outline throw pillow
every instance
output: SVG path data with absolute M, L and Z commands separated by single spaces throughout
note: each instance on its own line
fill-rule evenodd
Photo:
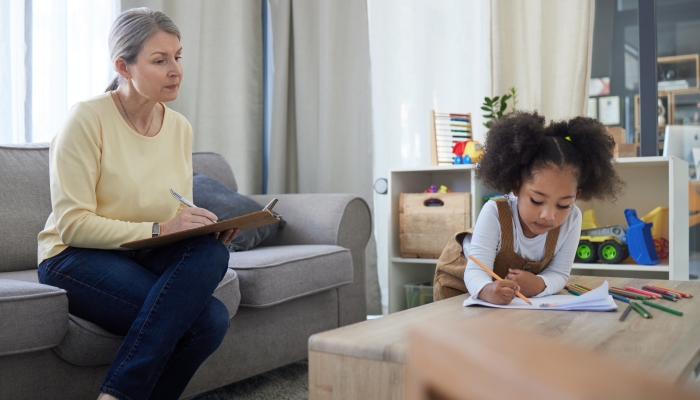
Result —
M 198 207 L 204 208 L 215 214 L 220 221 L 262 210 L 264 206 L 252 199 L 230 189 L 218 181 L 199 173 L 194 173 L 193 182 L 193 202 Z M 286 223 L 283 219 L 278 222 L 252 229 L 240 231 L 228 247 L 230 251 L 245 251 L 255 247 L 276 230 L 282 228 Z

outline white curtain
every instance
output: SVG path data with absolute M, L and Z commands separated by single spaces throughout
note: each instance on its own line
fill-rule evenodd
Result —
M 195 151 L 212 151 L 221 154 L 232 167 L 241 193 L 248 194 L 261 193 L 262 171 L 262 39 L 261 0 L 239 0 L 235 1 L 219 0 L 192 1 L 184 0 L 122 0 L 122 10 L 143 6 L 163 12 L 173 20 L 180 30 L 183 55 L 184 78 L 177 99 L 167 105 L 185 116 L 193 126 Z
M 110 26 L 119 11 L 119 0 L 0 0 L 0 95 L 0 143 L 45 142 L 50 140 L 63 123 L 69 109 L 76 102 L 102 93 L 115 74 L 111 65 L 107 44 L 107 39 Z
M 274 62 L 274 82 L 271 126 L 268 193 L 353 193 L 363 197 L 372 208 L 372 119 L 367 4 L 365 0 L 328 1 L 323 0 L 269 0 L 270 8 Z M 369 314 L 381 314 L 379 288 L 377 278 L 375 245 L 372 240 L 368 246 L 366 270 L 367 305 Z
M 591 59 L 592 34 L 594 18 L 594 0 L 492 0 L 491 15 L 492 26 L 493 82 L 493 95 L 505 94 L 511 86 L 518 90 L 518 109 L 537 110 L 549 120 L 586 115 Z
M 481 140 L 485 131 L 483 126 L 480 107 L 484 96 L 491 96 L 490 57 L 490 4 L 488 0 L 469 1 L 457 0 L 427 1 L 419 0 L 384 0 L 368 2 L 371 58 L 373 122 L 375 154 L 373 160 L 374 178 L 388 178 L 390 169 L 395 168 L 426 167 L 430 166 L 430 128 L 429 113 L 431 109 L 442 112 L 472 112 L 474 139 Z M 374 194 L 374 228 L 377 244 L 379 280 L 381 286 L 383 311 L 387 313 L 388 302 L 389 220 L 389 199 L 387 195 Z

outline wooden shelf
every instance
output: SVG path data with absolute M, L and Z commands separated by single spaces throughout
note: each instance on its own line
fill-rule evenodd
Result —
M 688 199 L 687 162 L 673 157 L 632 157 L 616 159 L 614 165 L 621 178 L 628 185 L 615 204 L 604 202 L 577 202 L 577 206 L 583 211 L 592 208 L 596 210 L 597 221 L 605 225 L 626 224 L 624 209 L 633 208 L 641 216 L 658 206 L 669 207 L 668 216 L 665 222 L 664 235 L 669 241 L 669 259 L 657 265 L 649 266 L 630 264 L 573 264 L 574 273 L 581 275 L 647 277 L 651 274 L 662 279 L 689 280 L 688 237 Z M 432 281 L 437 259 L 400 258 L 399 239 L 399 193 L 419 193 L 431 185 L 446 185 L 454 191 L 471 192 L 471 220 L 475 222 L 485 202 L 484 197 L 497 194 L 483 185 L 475 176 L 475 164 L 394 169 L 390 172 L 389 185 L 390 209 L 388 264 L 389 274 L 389 313 L 406 309 L 404 284 Z

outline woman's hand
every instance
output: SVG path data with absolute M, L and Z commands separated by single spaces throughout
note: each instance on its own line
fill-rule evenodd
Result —
M 509 304 L 515 296 L 516 291 L 520 291 L 520 288 L 516 282 L 511 280 L 497 280 L 485 285 L 479 293 L 477 297 L 492 304 L 505 305 Z
M 203 208 L 189 207 L 185 208 L 172 219 L 166 222 L 160 224 L 160 235 L 168 234 L 212 224 L 217 221 L 216 215 L 209 211 Z
M 228 246 L 236 236 L 239 231 L 238 227 L 234 229 L 230 229 L 222 232 L 216 232 L 212 235 L 218 239 L 226 246 Z
M 516 282 L 521 287 L 520 293 L 527 297 L 533 297 L 545 290 L 546 286 L 543 279 L 535 275 L 530 272 L 518 269 L 509 269 L 509 272 L 505 279 Z

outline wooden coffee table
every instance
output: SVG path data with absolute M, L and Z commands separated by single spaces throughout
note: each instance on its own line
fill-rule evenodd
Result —
M 654 318 L 647 320 L 632 312 L 624 323 L 618 320 L 627 303 L 618 302 L 618 312 L 540 311 L 498 309 L 482 307 L 463 307 L 464 295 L 314 335 L 309 338 L 309 396 L 310 400 L 323 399 L 401 399 L 402 395 L 408 332 L 412 326 L 444 322 L 455 322 L 467 319 L 477 319 L 505 321 L 531 332 L 618 357 L 623 360 L 647 366 L 654 372 L 672 381 L 679 382 L 695 379 L 695 370 L 700 362 L 700 282 L 694 282 L 615 278 L 572 276 L 570 282 L 597 288 L 606 279 L 612 287 L 629 285 L 640 287 L 645 284 L 657 284 L 693 294 L 694 298 L 680 300 L 676 302 L 664 301 L 660 303 L 684 312 L 682 318 L 647 306 Z

